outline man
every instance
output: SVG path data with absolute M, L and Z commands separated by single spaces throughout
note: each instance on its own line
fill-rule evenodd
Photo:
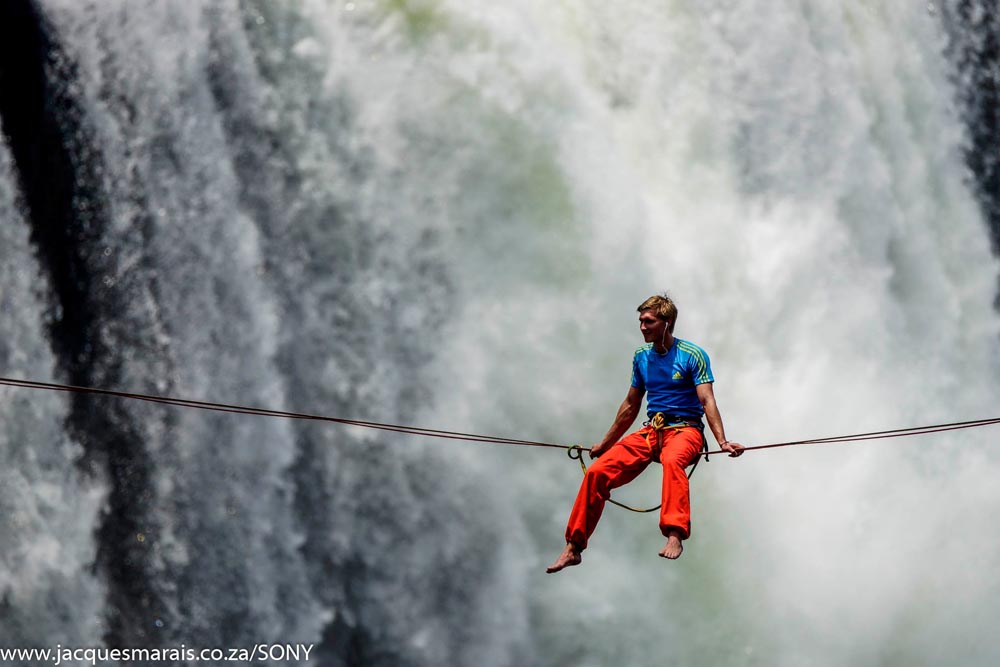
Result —
M 581 553 L 587 546 L 612 490 L 631 481 L 656 458 L 663 466 L 662 501 L 659 520 L 660 529 L 667 541 L 659 556 L 670 559 L 677 559 L 683 551 L 682 542 L 690 536 L 689 486 L 685 468 L 700 455 L 704 441 L 702 418 L 703 414 L 720 448 L 732 457 L 741 456 L 744 446 L 727 440 L 713 391 L 713 377 L 708 356 L 700 347 L 673 336 L 678 309 L 666 294 L 651 296 L 638 307 L 640 328 L 646 344 L 634 353 L 631 387 L 611 427 L 601 442 L 592 447 L 590 457 L 597 460 L 587 471 L 571 513 L 566 532 L 566 548 L 546 572 L 551 573 L 582 563 Z M 622 438 L 639 414 L 643 397 L 648 392 L 648 424 L 638 431 Z

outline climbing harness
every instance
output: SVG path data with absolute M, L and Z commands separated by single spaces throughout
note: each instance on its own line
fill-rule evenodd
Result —
M 647 442 L 654 452 L 660 452 L 663 444 L 664 431 L 668 430 L 679 431 L 684 428 L 689 427 L 697 428 L 701 434 L 702 446 L 701 452 L 695 457 L 686 474 L 689 480 L 703 455 L 708 462 L 709 451 L 704 432 L 704 423 L 699 419 L 674 415 L 667 415 L 658 411 L 651 419 L 642 425 L 652 429 L 646 436 Z M 583 446 L 575 445 L 566 452 L 569 458 L 579 461 L 583 474 L 586 475 L 587 468 L 582 455 L 584 450 Z M 649 513 L 659 510 L 662 504 L 646 509 L 639 509 L 609 498 L 609 502 L 626 510 L 638 513 Z M 656 442 L 650 442 L 650 438 L 655 436 Z
M 657 412 L 652 419 L 644 424 L 650 426 L 656 434 L 657 441 L 654 450 L 658 452 L 662 449 L 663 431 L 668 430 L 678 431 L 686 427 L 693 427 L 698 429 L 701 435 L 702 443 L 701 451 L 694 461 L 686 476 L 690 479 L 703 455 L 707 463 L 709 459 L 709 452 L 707 440 L 704 431 L 704 423 L 699 419 L 695 420 L 689 417 L 673 415 L 667 415 L 661 412 Z

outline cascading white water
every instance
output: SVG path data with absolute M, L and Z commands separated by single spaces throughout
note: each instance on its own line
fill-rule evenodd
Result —
M 167 389 L 181 395 L 562 442 L 592 442 L 603 434 L 628 386 L 630 353 L 639 342 L 634 307 L 649 294 L 667 287 L 681 306 L 677 333 L 709 350 L 728 435 L 749 444 L 995 415 L 998 319 L 992 307 L 997 267 L 958 152 L 962 140 L 933 9 L 911 3 L 619 3 L 231 1 L 181 4 L 44 0 L 67 54 L 79 65 L 78 92 L 98 138 L 113 218 L 106 242 L 129 296 L 107 338 L 126 357 L 124 389 Z M 149 585 L 163 605 L 148 620 L 150 642 L 325 641 L 323 664 L 611 664 L 990 664 L 1000 645 L 983 633 L 998 607 L 990 518 L 1000 505 L 996 435 L 984 430 L 910 441 L 762 452 L 700 466 L 693 483 L 695 532 L 680 562 L 659 560 L 656 521 L 608 509 L 581 567 L 547 577 L 580 476 L 575 463 L 545 451 L 428 442 L 132 406 L 151 460 Z M 86 575 L 100 484 L 79 482 L 58 426 L 66 409 L 57 399 L 27 396 L 39 414 L 4 419 L 58 464 L 18 467 L 33 495 L 17 500 L 23 516 L 40 499 L 54 507 L 53 524 L 4 529 L 76 586 L 58 594 L 98 614 L 105 580 Z M 54 361 L 40 342 L 43 306 L 29 294 L 34 261 L 12 206 L 14 179 L 1 161 L 5 260 L 5 331 L 28 331 L 3 353 L 33 360 L 14 369 L 45 380 Z M 57 557 L 46 551 L 71 503 L 87 517 Z M 653 468 L 620 495 L 650 505 L 658 487 Z M 67 641 L 96 640 L 99 625 L 44 626 Z M 67 479 L 64 501 L 49 495 L 56 474 Z M 40 571 L 26 599 L 49 590 Z
M 0 448 L 5 464 L 0 472 L 0 539 L 4 545 L 0 566 L 0 585 L 6 610 L 0 640 L 4 646 L 43 645 L 51 638 L 48 634 L 52 617 L 60 618 L 61 636 L 79 646 L 100 640 L 102 587 L 88 567 L 96 547 L 92 533 L 102 499 L 100 484 L 82 480 L 73 464 L 80 450 L 60 429 L 68 409 L 63 397 L 54 395 L 32 396 L 5 387 L 0 393 Z M 9 375 L 52 381 L 54 361 L 46 341 L 43 325 L 46 314 L 42 297 L 46 284 L 30 247 L 27 228 L 18 211 L 9 151 L 0 143 L 0 332 L 0 363 Z
M 714 357 L 720 398 L 732 437 L 758 442 L 984 416 L 996 409 L 996 317 L 990 307 L 997 270 L 957 152 L 962 133 L 951 112 L 938 27 L 926 8 L 899 3 L 874 8 L 827 3 L 776 10 L 759 2 L 666 12 L 616 4 L 574 30 L 580 49 L 553 48 L 548 63 L 527 45 L 522 70 L 530 88 L 534 71 L 576 73 L 572 95 L 560 95 L 569 130 L 548 126 L 569 188 L 579 187 L 580 223 L 609 229 L 632 243 L 609 243 L 601 230 L 574 255 L 555 250 L 544 285 L 498 309 L 489 290 L 470 322 L 501 324 L 485 337 L 475 326 L 465 330 L 468 356 L 525 360 L 492 375 L 472 404 L 515 395 L 508 419 L 523 428 L 530 413 L 544 435 L 563 440 L 600 437 L 625 389 L 630 345 L 617 343 L 617 368 L 606 372 L 613 331 L 636 341 L 632 309 L 649 291 L 668 285 L 681 303 L 680 334 L 703 344 Z M 985 528 L 998 499 L 989 482 L 991 434 L 977 432 L 925 443 L 928 449 L 886 445 L 762 454 L 703 467 L 695 480 L 696 536 L 678 569 L 652 557 L 660 539 L 651 523 L 627 515 L 604 519 L 586 564 L 557 583 L 539 579 L 547 592 L 535 601 L 555 664 L 575 662 L 579 651 L 599 665 L 626 654 L 637 664 L 651 664 L 665 650 L 681 653 L 681 663 L 744 664 L 932 663 L 958 654 L 975 663 L 997 654 L 1000 646 L 979 640 L 974 616 L 996 610 L 981 591 L 995 585 L 988 568 L 955 578 L 972 550 L 979 566 L 996 560 Z M 546 524 L 548 558 L 554 557 L 577 470 L 564 462 L 557 497 L 532 475 L 517 481 L 527 507 L 563 505 Z M 531 43 L 557 45 L 568 23 L 554 17 L 543 24 L 561 28 Z M 537 252 L 537 239 L 521 233 L 512 247 Z M 574 265 L 576 278 L 560 287 L 558 269 Z M 531 126 L 545 117 L 530 107 L 520 118 Z M 524 280 L 504 280 L 498 291 L 523 289 Z M 967 641 L 941 644 L 940 635 L 964 637 Z

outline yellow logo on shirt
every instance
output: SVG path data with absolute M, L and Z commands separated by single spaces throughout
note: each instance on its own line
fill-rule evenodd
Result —
M 675 371 L 672 377 L 673 380 L 682 380 L 683 376 L 681 372 L 679 371 Z

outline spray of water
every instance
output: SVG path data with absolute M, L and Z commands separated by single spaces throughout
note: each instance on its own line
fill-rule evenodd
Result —
M 103 498 L 101 485 L 93 480 L 82 480 L 74 464 L 81 450 L 61 429 L 68 411 L 65 399 L 55 396 L 29 396 L 4 390 L 0 402 L 0 419 L 5 426 L 0 433 L 0 453 L 7 463 L 0 474 L 0 535 L 5 546 L 0 561 L 0 590 L 6 606 L 0 640 L 4 646 L 47 645 L 52 639 L 52 617 L 61 618 L 57 638 L 78 645 L 93 645 L 100 641 L 103 586 L 88 568 L 96 546 L 92 533 Z M 45 339 L 44 324 L 53 313 L 47 312 L 43 295 L 47 286 L 31 251 L 26 225 L 21 220 L 10 157 L 5 145 L 0 145 L 0 332 L 0 365 L 21 376 L 53 377 L 54 361 Z
M 913 3 L 599 3 L 324 1 L 172 4 L 46 0 L 45 5 L 80 69 L 79 91 L 98 133 L 114 220 L 107 241 L 128 287 L 110 343 L 128 355 L 124 390 L 165 381 L 178 393 L 368 418 L 387 415 L 428 425 L 566 442 L 593 441 L 602 435 L 628 385 L 630 353 L 639 342 L 634 307 L 652 292 L 668 287 L 682 308 L 677 333 L 709 350 L 729 436 L 750 443 L 994 415 L 998 319 L 991 307 L 997 268 L 958 154 L 964 136 L 954 113 L 936 16 Z M 910 445 L 853 445 L 767 452 L 701 466 L 694 481 L 695 532 L 680 562 L 664 563 L 654 520 L 608 511 L 582 567 L 548 578 L 542 568 L 557 552 L 580 470 L 558 454 L 373 439 L 355 433 L 133 410 L 155 470 L 146 503 L 157 546 L 146 570 L 173 641 L 275 638 L 324 641 L 328 664 L 649 664 L 790 665 L 986 663 L 1000 655 L 1000 644 L 979 635 L 996 610 L 998 550 L 987 523 L 1000 504 L 991 479 L 1000 464 L 991 433 L 938 436 Z M 658 488 L 654 467 L 622 494 L 645 505 Z M 85 578 L 79 595 L 95 608 L 101 584 Z M 18 297 L 23 321 L 38 322 L 41 306 Z M 24 238 L 10 250 L 29 268 Z

